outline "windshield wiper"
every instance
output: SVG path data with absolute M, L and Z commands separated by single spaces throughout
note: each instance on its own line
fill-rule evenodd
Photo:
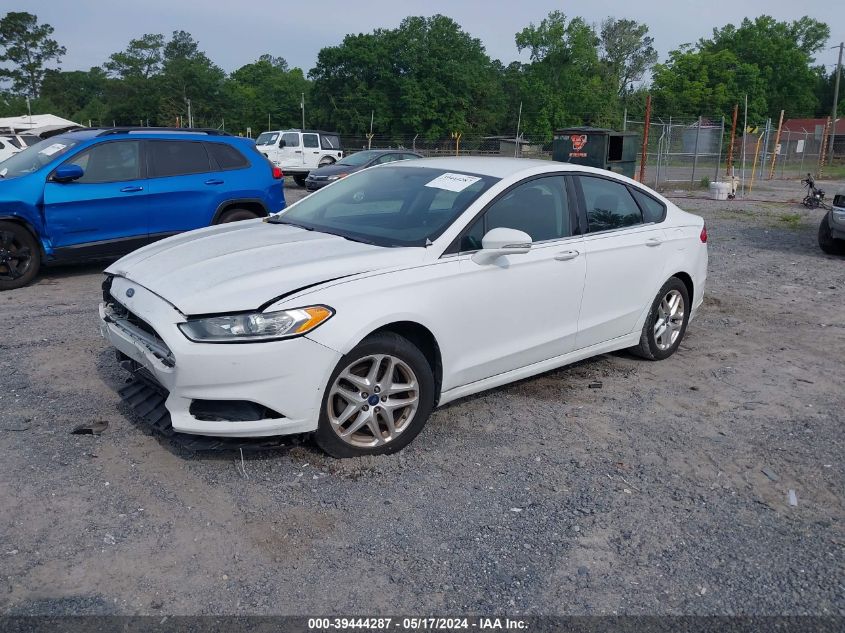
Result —
M 296 227 L 304 230 L 311 231 L 316 230 L 312 227 L 297 223 L 288 221 L 279 216 L 271 216 L 267 221 L 267 223 L 279 224 L 283 224 Z

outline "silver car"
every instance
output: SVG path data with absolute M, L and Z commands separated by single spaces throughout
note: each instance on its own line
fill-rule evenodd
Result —
M 845 255 L 845 190 L 841 190 L 834 195 L 832 209 L 824 216 L 819 227 L 818 240 L 820 248 L 827 254 L 832 254 Z

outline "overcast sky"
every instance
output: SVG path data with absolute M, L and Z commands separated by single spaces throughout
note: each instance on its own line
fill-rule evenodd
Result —
M 290 65 L 310 70 L 321 47 L 339 44 L 346 33 L 369 32 L 378 27 L 395 28 L 404 16 L 441 13 L 455 19 L 466 31 L 483 42 L 489 55 L 506 63 L 518 59 L 528 60 L 526 54 L 519 56 L 514 43 L 514 34 L 530 22 L 538 23 L 552 10 L 562 10 L 569 18 L 578 15 L 595 24 L 607 16 L 630 18 L 648 24 L 661 60 L 676 46 L 710 34 L 713 27 L 766 13 L 780 20 L 794 20 L 805 14 L 827 22 L 831 27 L 830 47 L 845 39 L 845 3 L 841 0 L 706 0 L 670 0 L 565 2 L 546 0 L 319 0 L 296 2 L 277 0 L 250 0 L 242 3 L 229 0 L 48 0 L 2 0 L 1 15 L 8 11 L 28 11 L 55 28 L 54 38 L 68 49 L 61 66 L 66 70 L 86 69 L 103 63 L 111 53 L 125 48 L 130 39 L 146 33 L 165 33 L 180 29 L 190 32 L 213 61 L 229 72 L 267 52 L 285 58 Z M 832 70 L 837 58 L 835 50 L 821 52 L 818 60 Z

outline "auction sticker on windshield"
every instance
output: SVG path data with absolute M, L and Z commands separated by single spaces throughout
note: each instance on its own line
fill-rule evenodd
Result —
M 66 145 L 59 143 L 54 143 L 40 150 L 40 153 L 45 155 L 50 156 L 65 149 Z
M 482 179 L 479 177 L 447 172 L 429 182 L 424 186 L 447 190 L 455 192 L 460 192 Z

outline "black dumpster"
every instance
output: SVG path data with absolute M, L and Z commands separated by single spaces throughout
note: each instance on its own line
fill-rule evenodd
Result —
M 606 169 L 633 178 L 639 146 L 639 135 L 633 132 L 618 132 L 608 129 L 589 127 L 574 127 L 555 131 L 553 145 L 553 160 L 558 161 Z

